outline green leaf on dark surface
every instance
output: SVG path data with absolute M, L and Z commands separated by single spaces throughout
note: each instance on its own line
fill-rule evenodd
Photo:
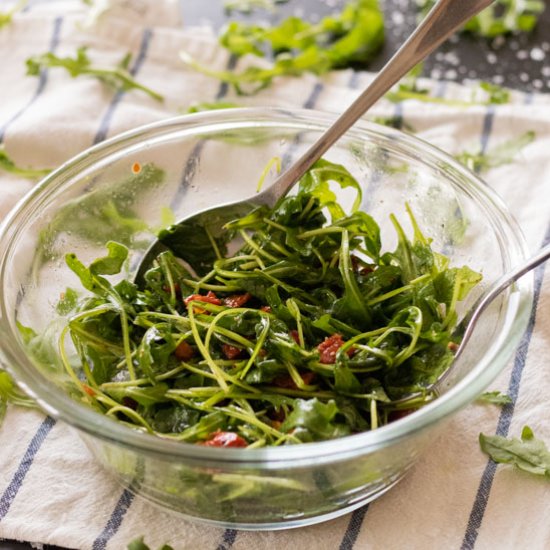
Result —
M 305 72 L 321 74 L 333 69 L 349 67 L 357 64 L 366 65 L 382 46 L 384 39 L 384 21 L 378 0 L 352 0 L 345 5 L 341 12 L 326 16 L 316 23 L 308 23 L 297 17 L 291 17 L 274 26 L 249 25 L 235 21 L 231 21 L 220 38 L 220 43 L 235 55 L 241 56 L 247 54 L 263 57 L 266 50 L 270 49 L 275 55 L 272 66 L 250 66 L 240 73 L 229 71 L 213 71 L 197 63 L 185 52 L 180 53 L 182 60 L 197 70 L 226 82 L 233 86 L 237 92 L 243 94 L 254 93 L 270 85 L 274 78 L 281 76 L 299 76 Z
M 533 30 L 545 8 L 545 3 L 541 0 L 529 0 L 518 2 L 515 0 L 496 0 L 493 4 L 488 7 L 471 19 L 464 25 L 463 30 L 488 38 L 492 38 L 510 33 L 529 32 Z M 423 16 L 434 6 L 435 0 L 416 0 L 419 7 Z
M 534 434 L 529 426 L 524 426 L 521 435 L 521 439 L 513 438 L 508 439 L 499 435 L 492 436 L 488 436 L 481 433 L 479 437 L 480 445 L 483 452 L 487 454 L 494 462 L 501 463 L 511 464 L 521 470 L 537 475 L 545 476 L 550 479 L 550 452 L 544 442 L 535 438 Z

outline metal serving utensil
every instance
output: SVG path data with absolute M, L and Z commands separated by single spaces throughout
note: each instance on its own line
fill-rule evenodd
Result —
M 548 244 L 509 272 L 505 273 L 483 292 L 465 314 L 452 333 L 451 340 L 459 343 L 454 355 L 453 365 L 456 364 L 457 358 L 461 355 L 470 339 L 481 316 L 490 304 L 505 290 L 520 278 L 550 258 L 550 244 Z M 426 388 L 426 391 L 434 392 L 437 395 L 440 389 L 452 370 L 452 364 L 438 379 L 433 385 Z M 411 399 L 412 395 L 399 401 L 403 401 Z
M 202 210 L 176 223 L 174 228 L 183 224 L 201 226 L 201 221 L 215 219 L 219 228 L 223 228 L 223 223 L 235 219 L 237 213 L 243 215 L 255 206 L 264 205 L 272 207 L 281 197 L 285 196 L 294 185 L 317 160 L 379 99 L 395 84 L 414 67 L 432 52 L 456 30 L 473 16 L 491 4 L 495 0 L 439 0 L 412 34 L 380 71 L 371 83 L 351 105 L 312 146 L 265 190 L 245 200 L 217 206 Z M 151 246 L 142 259 L 135 278 L 138 282 L 150 266 L 154 258 L 166 248 L 158 239 Z

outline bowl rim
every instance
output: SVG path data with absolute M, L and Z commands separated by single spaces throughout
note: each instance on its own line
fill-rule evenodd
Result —
M 38 371 L 24 352 L 11 328 L 5 301 L 0 299 L 0 361 L 22 389 L 39 403 L 45 412 L 82 432 L 120 446 L 158 456 L 223 463 L 260 464 L 280 467 L 283 462 L 289 462 L 291 466 L 335 461 L 380 449 L 432 425 L 471 402 L 503 369 L 526 328 L 533 300 L 533 277 L 531 273 L 519 283 L 515 305 L 509 299 L 507 322 L 480 362 L 455 387 L 411 415 L 375 430 L 352 435 L 339 439 L 305 444 L 253 449 L 221 449 L 199 446 L 162 438 L 130 428 L 73 400 Z M 231 127 L 260 127 L 270 123 L 277 127 L 302 127 L 309 130 L 325 127 L 336 118 L 337 114 L 319 110 L 267 108 L 235 108 L 177 116 L 140 126 L 112 137 L 72 157 L 31 189 L 10 212 L 0 227 L 0 298 L 3 293 L 5 271 L 15 235 L 25 225 L 26 213 L 46 193 L 50 193 L 61 186 L 71 174 L 118 150 L 137 144 L 144 138 L 148 139 L 178 130 L 214 127 L 222 123 Z M 348 132 L 348 136 L 398 140 L 401 146 L 435 163 L 440 162 L 451 168 L 457 175 L 465 179 L 485 205 L 497 211 L 513 242 L 506 243 L 521 259 L 527 256 L 526 242 L 518 225 L 500 198 L 476 175 L 445 152 L 416 136 L 361 119 Z

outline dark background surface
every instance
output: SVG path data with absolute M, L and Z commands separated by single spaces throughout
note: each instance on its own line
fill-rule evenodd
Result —
M 424 68 L 424 74 L 433 78 L 459 81 L 479 79 L 521 90 L 550 92 L 550 0 L 545 0 L 546 9 L 533 33 L 490 40 L 465 34 L 455 36 L 427 59 Z M 417 8 L 414 0 L 385 0 L 384 5 L 386 36 L 384 49 L 367 69 L 378 70 L 413 30 L 417 20 Z M 293 14 L 312 21 L 333 12 L 345 4 L 345 0 L 289 0 L 285 3 L 277 5 L 275 12 L 256 10 L 250 15 L 234 13 L 229 18 L 245 21 L 273 23 Z M 207 23 L 219 29 L 228 21 L 229 17 L 224 12 L 222 0 L 182 0 L 182 10 L 185 25 Z
M 467 35 L 455 36 L 427 60 L 424 67 L 424 75 L 454 81 L 462 81 L 470 79 L 480 79 L 521 90 L 550 92 L 550 0 L 545 0 L 547 8 L 534 32 L 529 35 L 510 36 L 505 39 L 488 40 Z M 386 42 L 383 50 L 373 63 L 365 68 L 374 71 L 379 69 L 412 31 L 416 23 L 416 11 L 415 2 L 411 0 L 385 0 L 385 9 Z M 250 15 L 234 13 L 229 18 L 244 21 L 274 23 L 290 15 L 296 15 L 314 21 L 325 15 L 333 12 L 344 4 L 345 0 L 290 0 L 285 4 L 279 5 L 274 13 L 259 9 Z M 184 25 L 206 24 L 219 30 L 229 19 L 222 6 L 222 0 L 181 0 Z M 31 545 L 9 541 L 0 541 L 0 550 L 31 550 Z M 55 546 L 44 545 L 43 550 L 62 550 Z

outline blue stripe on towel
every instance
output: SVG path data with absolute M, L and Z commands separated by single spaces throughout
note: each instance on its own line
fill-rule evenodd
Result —
M 489 141 L 493 127 L 495 112 L 494 105 L 489 105 L 487 109 L 486 114 L 483 121 L 482 131 L 480 141 L 480 153 L 484 155 L 487 151 Z
M 19 465 L 8 486 L 0 498 L 0 523 L 7 514 L 23 483 L 25 478 L 33 463 L 35 457 L 45 439 L 56 422 L 52 417 L 46 417 L 43 421 L 30 442 L 24 455 Z
M 39 74 L 37 87 L 33 95 L 26 105 L 25 105 L 18 111 L 11 116 L 0 128 L 0 144 L 4 141 L 6 131 L 9 126 L 24 114 L 43 92 L 46 86 L 48 79 L 48 73 L 47 69 L 41 69 Z M 53 29 L 48 51 L 54 53 L 59 43 L 60 34 L 63 20 L 63 17 L 56 17 L 54 20 Z
M 94 138 L 93 143 L 96 144 L 102 141 L 106 138 L 115 111 L 126 93 L 124 90 L 117 91 L 108 107 L 106 112 L 101 121 L 99 129 Z M 152 32 L 150 29 L 146 28 L 143 33 L 141 42 L 137 57 L 128 72 L 133 76 L 137 74 L 144 62 L 147 55 L 148 49 L 152 36 Z
M 233 529 L 225 529 L 222 540 L 218 546 L 216 550 L 230 550 L 235 542 L 238 532 Z
M 352 550 L 361 530 L 363 522 L 369 506 L 367 503 L 366 505 L 354 511 L 351 515 L 347 528 L 340 545 L 339 550 Z
M 98 537 L 93 541 L 92 550 L 104 550 L 109 541 L 117 532 L 121 525 L 125 515 L 134 499 L 135 495 L 128 489 L 124 489 L 104 529 Z
M 516 402 L 518 396 L 523 372 L 526 362 L 529 347 L 536 321 L 537 305 L 539 301 L 545 269 L 544 263 L 535 270 L 534 303 L 526 332 L 523 337 L 517 350 L 507 392 L 512 400 L 511 404 L 503 407 L 499 417 L 496 434 L 502 436 L 507 436 L 510 428 Z M 473 549 L 475 544 L 487 505 L 497 465 L 489 459 L 481 478 L 475 500 L 471 511 L 461 549 L 466 550 Z M 544 245 L 550 244 L 550 226 L 549 224 L 544 240 Z

